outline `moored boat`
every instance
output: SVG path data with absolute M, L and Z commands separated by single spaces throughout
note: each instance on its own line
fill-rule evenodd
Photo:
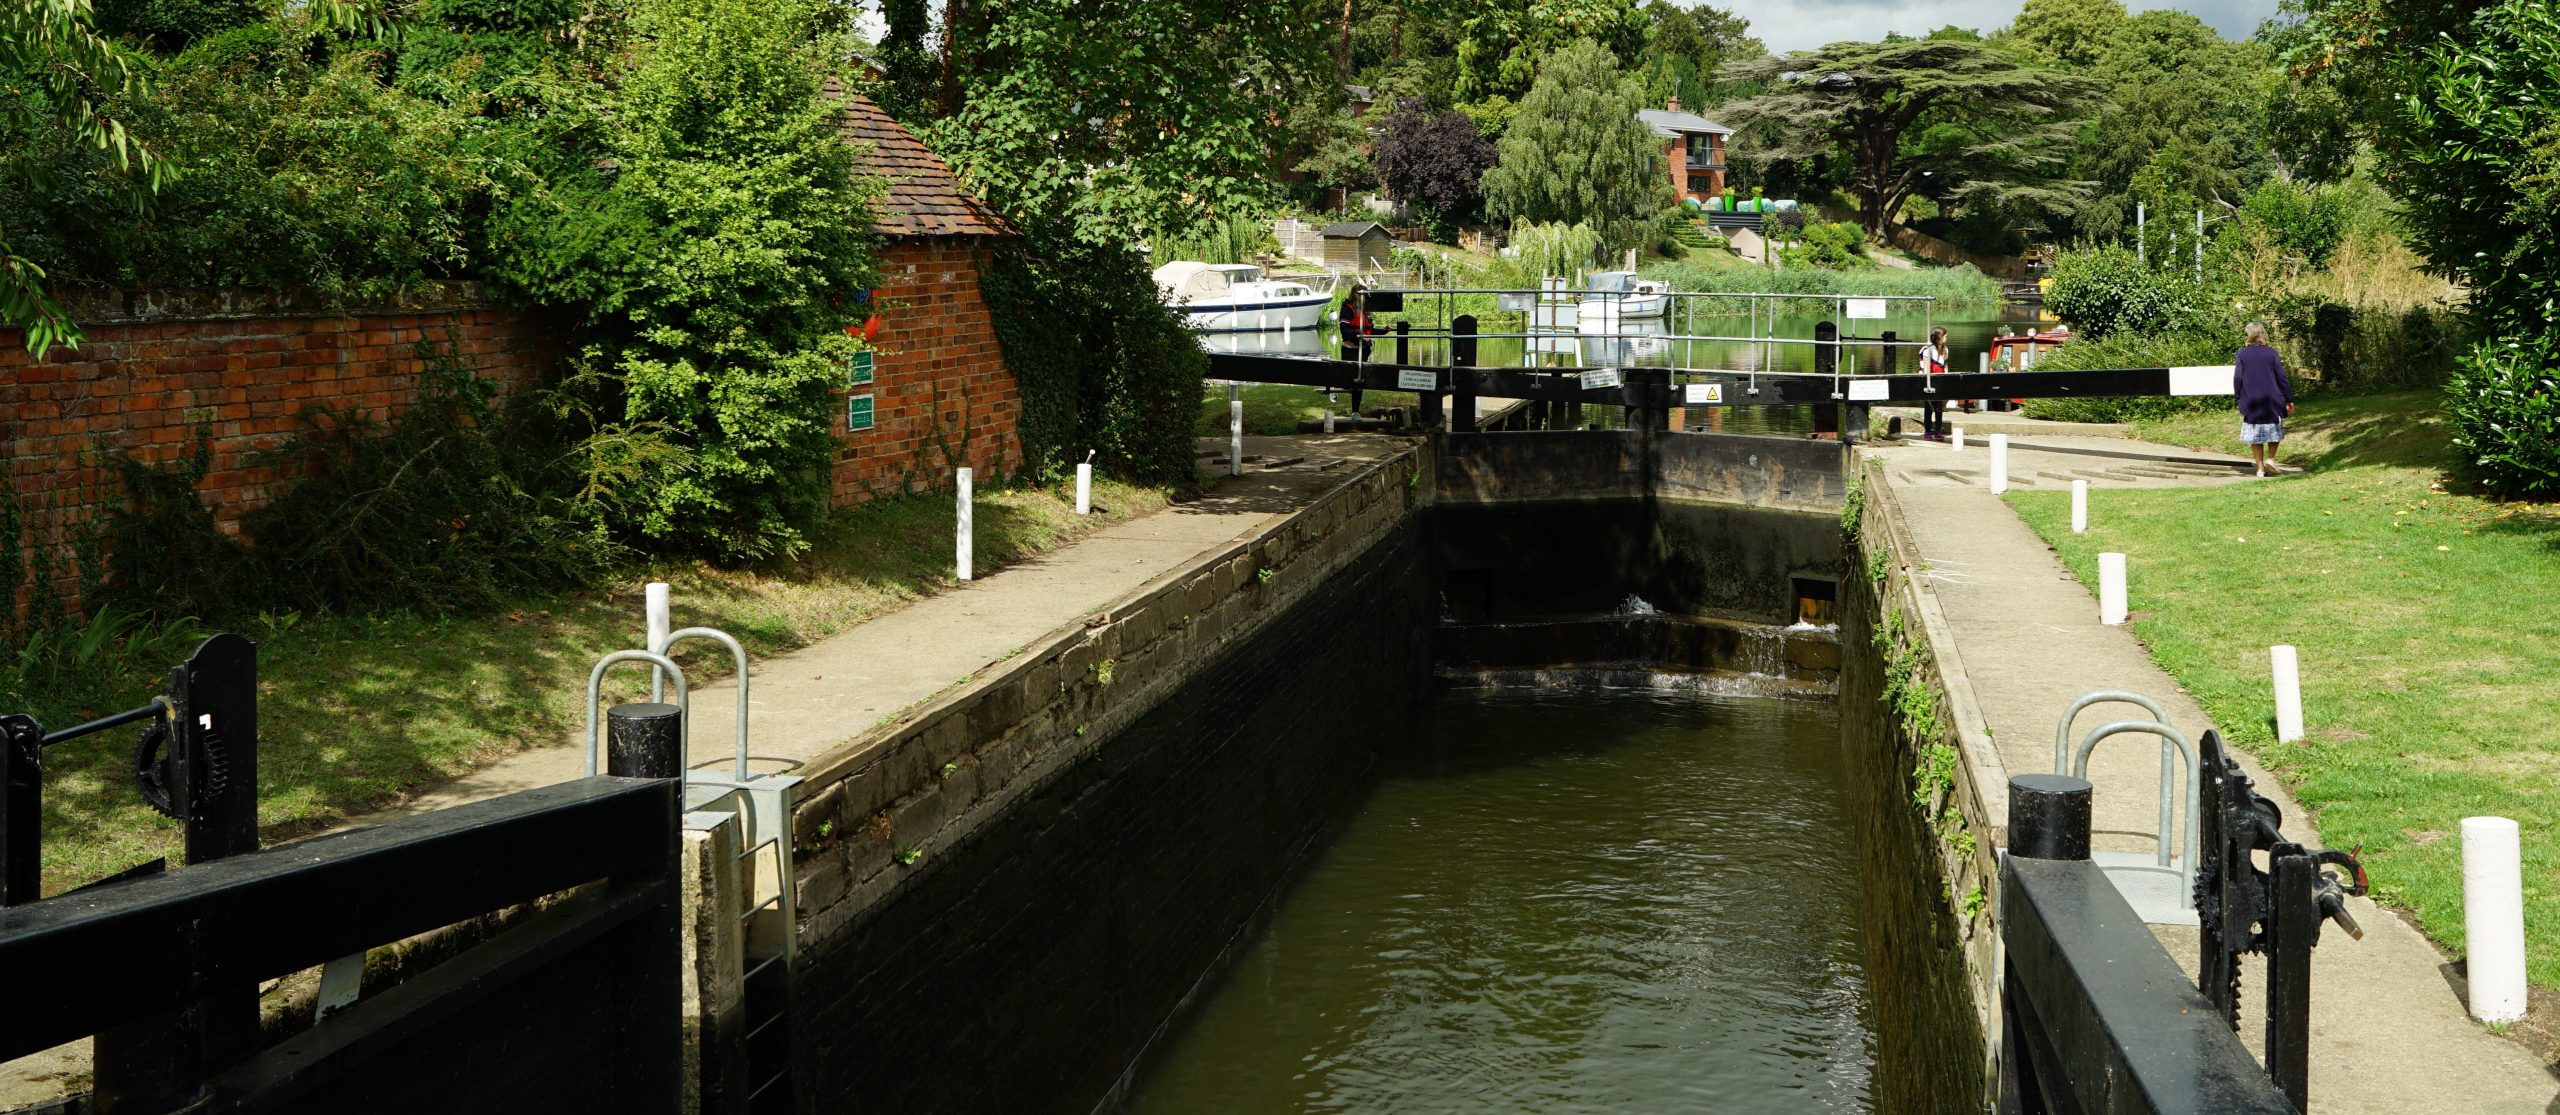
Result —
M 1246 332 L 1310 330 L 1318 327 L 1332 298 L 1331 284 L 1289 279 L 1267 279 L 1260 267 L 1250 264 L 1211 264 L 1179 260 L 1156 269 L 1153 276 L 1164 302 L 1182 309 L 1191 328 L 1206 332 Z
M 1667 310 L 1670 287 L 1668 283 L 1638 278 L 1633 271 L 1608 271 L 1591 274 L 1587 288 L 1580 298 L 1581 320 L 1587 323 L 1595 319 L 1628 320 L 1663 318 Z

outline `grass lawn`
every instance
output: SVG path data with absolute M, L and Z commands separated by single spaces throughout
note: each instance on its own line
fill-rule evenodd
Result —
M 689 566 L 638 573 L 603 590 L 528 601 L 502 614 L 461 620 L 407 616 L 269 618 L 244 630 L 260 644 L 260 814 L 270 839 L 310 831 L 514 752 L 564 741 L 582 725 L 585 679 L 597 656 L 640 643 L 644 582 L 671 582 L 676 625 L 727 629 L 759 657 L 798 647 L 952 585 L 954 499 L 942 493 L 885 499 L 847 512 L 797 562 L 756 572 Z M 179 826 L 142 806 L 130 773 L 135 732 L 122 728 L 46 750 L 44 879 L 48 894 L 178 850 Z M 153 629 L 108 646 L 73 676 L 43 684 L 0 673 L 0 711 L 28 710 L 53 729 L 147 701 L 164 671 L 192 649 L 197 632 Z M 1070 489 L 982 489 L 975 499 L 976 566 L 982 573 L 1048 550 L 1106 524 L 1165 506 L 1163 493 L 1098 481 L 1093 517 L 1076 519 Z M 725 650 L 695 643 L 678 656 L 696 682 L 730 673 Z M 626 695 L 645 685 L 645 670 L 617 674 Z
M 2523 825 L 2530 979 L 2560 987 L 2560 661 L 2560 507 L 2500 503 L 2459 492 L 2435 391 L 2371 396 L 2315 397 L 2300 404 L 2282 457 L 2311 467 L 2307 475 L 2212 488 L 2093 492 L 2088 534 L 2069 533 L 2067 492 L 2019 492 L 2007 498 L 2084 582 L 2093 583 L 2100 550 L 2127 553 L 2134 628 L 2160 664 L 2197 698 L 2233 741 L 2276 769 L 2315 816 L 2329 847 L 2363 846 L 2378 896 L 2411 912 L 2428 935 L 2457 953 L 2463 936 L 2459 821 L 2494 813 Z M 2287 643 L 2300 647 L 2308 740 L 2276 745 L 2267 647 Z M 2138 423 L 2142 437 L 2206 448 L 2236 450 L 2237 419 L 2221 411 Z
M 1350 397 L 1346 391 L 1329 400 L 1321 390 L 1308 387 L 1271 384 L 1246 385 L 1243 392 L 1245 432 L 1251 436 L 1297 434 L 1300 420 L 1320 419 L 1328 409 L 1343 417 L 1350 414 Z M 1229 412 L 1226 388 L 1213 386 L 1202 396 L 1197 434 L 1204 437 L 1225 437 L 1229 431 Z M 1370 390 L 1362 395 L 1362 408 L 1411 405 L 1417 397 L 1409 393 Z

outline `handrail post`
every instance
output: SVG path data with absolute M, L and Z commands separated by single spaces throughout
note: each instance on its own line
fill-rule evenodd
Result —
M 2011 776 L 2009 794 L 2009 855 L 2020 858 L 2046 860 L 2085 860 L 2090 859 L 2093 787 L 2086 779 L 2061 774 L 2020 774 Z

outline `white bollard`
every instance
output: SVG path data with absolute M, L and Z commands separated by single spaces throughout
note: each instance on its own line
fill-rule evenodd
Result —
M 2299 678 L 2297 649 L 2289 644 L 2270 647 L 2278 741 L 2284 743 L 2297 742 L 2305 737 Z
M 1077 464 L 1075 491 L 1075 513 L 1079 516 L 1089 515 L 1091 507 L 1092 466 L 1090 462 Z
M 959 468 L 956 477 L 957 535 L 956 544 L 956 567 L 958 579 L 965 582 L 973 579 L 973 532 L 972 519 L 973 497 L 973 468 Z
M 2099 557 L 2101 618 L 2102 624 L 2111 626 L 2122 625 L 2126 622 L 2128 613 L 2127 573 L 2126 555 L 2119 553 L 2101 553 Z
M 2485 816 L 2465 818 L 2461 823 L 2465 918 L 2465 938 L 2469 1004 L 2472 1015 L 2483 1022 L 2512 1022 L 2526 1015 L 2527 998 L 2521 886 L 2519 825 L 2512 819 Z
M 1327 410 L 1323 414 L 1322 432 L 1329 435 L 1335 433 L 1335 416 L 1333 411 Z
M 1990 457 L 1990 491 L 1994 494 L 2002 494 L 2008 490 L 2008 479 L 2007 436 L 2003 434 L 1993 434 L 1988 437 Z
M 1242 476 L 1243 438 L 1243 406 L 1241 398 L 1230 398 L 1230 476 Z
M 663 655 L 671 630 L 670 586 L 663 582 L 650 582 L 644 588 L 645 633 L 645 650 Z M 663 701 L 664 669 L 653 665 L 651 669 L 652 681 L 652 701 Z
M 2088 480 L 2075 478 L 2072 482 L 2072 532 L 2085 534 L 2087 527 Z
M 1979 373 L 1986 375 L 1990 373 L 1990 352 L 1986 350 L 1978 354 Z
M 1961 453 L 1965 445 L 1965 436 L 1962 426 L 1951 426 L 1950 430 L 1951 434 L 1951 451 Z

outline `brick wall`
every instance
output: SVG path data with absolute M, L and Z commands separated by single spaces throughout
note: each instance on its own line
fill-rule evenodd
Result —
M 237 306 L 231 299 L 202 296 L 161 305 L 126 306 L 95 317 L 81 313 L 86 338 L 77 350 L 56 347 L 40 360 L 29 353 L 15 331 L 0 331 L 0 436 L 9 494 L 23 520 L 22 545 L 50 560 L 30 559 L 29 568 L 49 567 L 52 595 L 75 604 L 81 580 L 73 540 L 123 497 L 106 452 L 122 451 L 151 464 L 167 464 L 193 454 L 201 431 L 211 442 L 210 471 L 199 486 L 221 527 L 235 531 L 243 514 L 267 501 L 286 477 L 248 458 L 281 442 L 305 406 L 321 402 L 383 418 L 413 400 L 420 368 L 419 343 L 452 344 L 483 375 L 511 388 L 544 377 L 555 363 L 541 322 L 524 314 L 461 301 L 445 306 L 333 316 L 284 312 L 253 305 L 244 316 L 204 316 Z M 21 607 L 33 590 L 31 573 L 12 585 Z
M 875 426 L 868 430 L 848 430 L 846 409 L 840 405 L 833 421 L 842 441 L 832 471 L 833 503 L 842 506 L 901 491 L 949 488 L 954 467 L 973 467 L 980 481 L 1019 466 L 1022 456 L 1019 435 L 1020 397 L 993 331 L 991 313 L 979 289 L 979 262 L 985 246 L 978 237 L 894 237 L 885 245 L 875 303 L 882 318 L 873 383 L 847 387 L 847 397 L 871 396 Z

